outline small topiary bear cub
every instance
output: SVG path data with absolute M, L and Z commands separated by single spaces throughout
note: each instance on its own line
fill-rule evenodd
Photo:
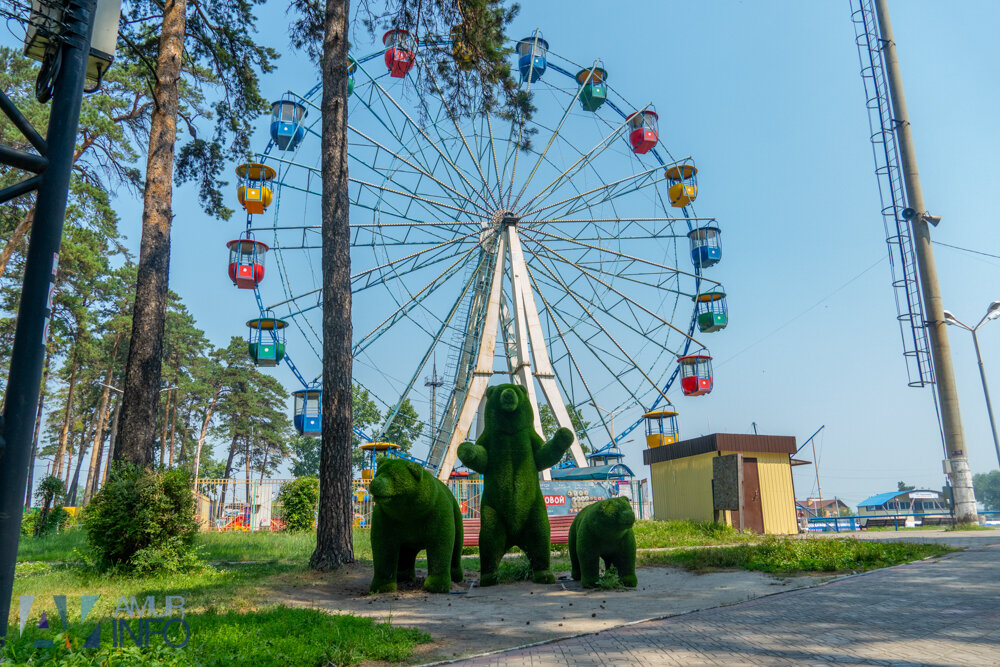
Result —
M 605 567 L 615 566 L 623 586 L 634 587 L 638 584 L 635 569 L 636 555 L 636 544 L 632 527 L 635 521 L 635 516 L 628 498 L 618 497 L 597 502 L 586 507 L 575 517 L 569 531 L 569 550 L 573 580 L 581 580 L 584 588 L 596 587 L 600 573 L 600 560 L 604 559 Z
M 423 588 L 430 593 L 449 593 L 451 581 L 461 582 L 464 575 L 461 563 L 463 536 L 462 518 L 457 501 L 446 485 L 415 463 L 399 459 L 386 459 L 381 462 L 368 489 L 375 501 L 372 519 L 371 541 L 373 550 L 374 574 L 370 587 L 371 593 L 391 592 L 397 590 L 397 582 L 415 581 L 415 560 L 419 551 L 426 549 L 428 572 Z

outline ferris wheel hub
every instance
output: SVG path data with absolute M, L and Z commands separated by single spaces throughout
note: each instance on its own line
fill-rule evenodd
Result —
M 500 209 L 493 213 L 490 220 L 491 226 L 496 227 L 503 227 L 516 226 L 521 219 L 514 212 L 508 209 Z

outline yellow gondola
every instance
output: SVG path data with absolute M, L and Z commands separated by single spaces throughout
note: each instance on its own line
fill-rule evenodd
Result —
M 651 448 L 672 444 L 678 441 L 679 435 L 677 420 L 677 412 L 669 410 L 649 411 L 642 416 L 645 421 L 647 446 Z
M 276 172 L 272 167 L 259 163 L 243 163 L 236 168 L 236 174 L 244 182 L 238 189 L 238 199 L 248 214 L 262 214 L 272 202 L 273 194 L 267 184 L 276 177 Z
M 698 172 L 697 168 L 691 164 L 682 164 L 670 167 L 665 172 L 665 176 L 669 183 L 668 194 L 670 202 L 673 207 L 684 208 L 697 198 L 697 181 L 696 176 Z

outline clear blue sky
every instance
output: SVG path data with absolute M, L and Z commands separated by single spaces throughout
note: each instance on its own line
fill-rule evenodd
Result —
M 838 496 L 853 505 L 870 494 L 894 489 L 897 481 L 940 489 L 942 453 L 929 390 L 908 389 L 893 299 L 858 60 L 848 2 L 754 2 L 650 3 L 620 11 L 612 2 L 525 2 L 511 34 L 517 38 L 540 27 L 553 50 L 580 63 L 601 57 L 615 87 L 633 101 L 652 99 L 660 116 L 660 139 L 675 156 L 692 155 L 700 168 L 698 214 L 716 216 L 724 230 L 724 260 L 712 272 L 727 286 L 731 325 L 709 339 L 716 362 L 716 391 L 701 398 L 675 398 L 683 438 L 713 432 L 749 432 L 753 421 L 761 433 L 795 435 L 800 442 L 825 423 L 817 448 L 824 497 Z M 1000 177 L 1000 140 L 994 126 L 1000 88 L 994 71 L 1000 55 L 993 28 L 1000 20 L 1000 5 L 986 1 L 967 3 L 961 11 L 945 11 L 929 0 L 890 3 L 927 207 L 944 220 L 932 233 L 935 240 L 1000 256 L 991 193 Z M 254 305 L 246 293 L 236 294 L 225 275 L 225 241 L 236 236 L 243 223 L 211 221 L 193 203 L 195 192 L 186 186 L 176 194 L 171 282 L 216 345 L 224 345 L 230 335 L 241 335 Z M 1000 298 L 1000 259 L 935 247 L 945 306 L 965 321 L 977 322 L 989 301 Z M 950 329 L 970 462 L 975 473 L 997 468 L 973 347 L 967 332 Z M 315 67 L 288 46 L 284 2 L 265 7 L 260 24 L 273 31 L 266 39 L 284 54 L 263 88 L 274 99 L 287 89 L 305 92 L 315 81 Z M 992 323 L 979 335 L 988 376 L 1000 401 L 1000 324 Z M 123 228 L 137 248 L 140 222 L 139 204 L 121 201 Z M 813 469 L 801 467 L 794 473 L 798 496 L 815 495 Z M 626 446 L 627 462 L 643 477 L 639 430 Z M 356 53 L 375 50 L 360 27 L 354 35 Z M 290 388 L 296 388 L 291 374 L 281 367 L 274 372 Z M 261 119 L 255 145 L 266 145 L 266 119 Z

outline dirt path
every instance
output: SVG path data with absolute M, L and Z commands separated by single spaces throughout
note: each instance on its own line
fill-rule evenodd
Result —
M 478 572 L 468 571 L 464 585 L 454 584 L 451 595 L 431 595 L 416 587 L 390 595 L 367 596 L 372 571 L 370 564 L 359 563 L 334 574 L 311 573 L 275 590 L 275 603 L 305 606 L 371 617 L 398 625 L 417 627 L 433 636 L 433 643 L 420 648 L 414 659 L 423 662 L 519 646 L 547 639 L 603 629 L 635 621 L 745 601 L 775 592 L 817 583 L 817 577 L 778 578 L 756 572 L 722 572 L 699 575 L 671 568 L 649 567 L 638 569 L 639 588 L 632 591 L 585 591 L 562 570 L 555 575 L 567 577 L 552 585 L 538 585 L 527 581 L 480 589 L 470 584 L 478 579 Z M 418 569 L 418 578 L 426 574 Z

